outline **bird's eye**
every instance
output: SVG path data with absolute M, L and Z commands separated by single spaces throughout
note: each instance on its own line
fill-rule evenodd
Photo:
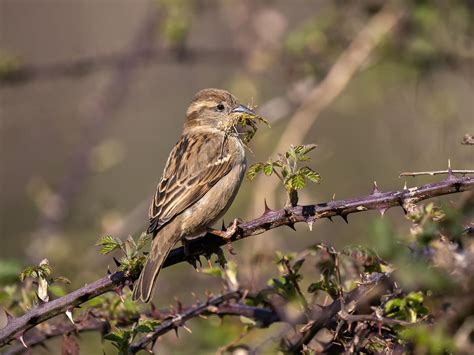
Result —
M 224 104 L 221 103 L 216 106 L 217 111 L 222 111 L 220 112 L 224 111 L 225 107 Z

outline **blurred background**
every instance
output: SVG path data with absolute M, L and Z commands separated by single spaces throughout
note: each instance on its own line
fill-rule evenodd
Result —
M 271 122 L 271 128 L 262 127 L 250 145 L 249 162 L 263 161 L 293 144 L 316 143 L 309 165 L 322 175 L 322 183 L 305 188 L 299 203 L 307 204 L 370 194 L 374 179 L 382 191 L 402 188 L 405 180 L 398 177 L 402 171 L 445 170 L 449 158 L 456 169 L 473 169 L 474 152 L 460 143 L 464 134 L 474 132 L 474 3 L 469 0 L 399 1 L 396 8 L 384 1 L 289 0 L 174 0 L 69 0 L 0 0 L 0 273 L 19 272 L 23 266 L 48 258 L 53 268 L 72 280 L 70 290 L 101 277 L 114 265 L 110 256 L 101 256 L 94 244 L 105 233 L 124 239 L 130 234 L 137 238 L 147 225 L 147 208 L 171 148 L 180 135 L 186 108 L 196 91 L 210 86 L 230 90 L 244 103 L 258 105 L 257 110 Z M 341 220 L 316 222 L 311 233 L 306 226 L 297 225 L 297 231 L 281 228 L 235 244 L 237 255 L 228 257 L 238 263 L 241 280 L 251 288 L 264 285 L 276 250 L 297 251 L 322 240 L 337 246 L 368 243 L 378 213 L 351 214 L 348 225 Z M 156 305 L 167 306 L 177 297 L 184 302 L 192 300 L 191 291 L 203 296 L 205 290 L 220 291 L 221 283 L 183 264 L 166 269 L 160 276 Z M 166 335 L 162 353 L 186 353 L 192 348 L 207 352 L 222 346 L 240 331 L 232 322 L 215 320 L 192 327 L 194 334 Z M 277 180 L 271 177 L 243 183 L 234 205 L 223 219 L 229 224 L 236 216 L 248 220 L 262 214 L 264 197 L 272 208 L 282 208 L 286 198 Z M 400 208 L 388 211 L 384 218 L 401 232 L 409 228 Z M 99 334 L 83 336 L 80 345 L 91 353 L 102 353 Z M 441 178 L 408 178 L 409 187 Z M 445 201 L 455 201 L 460 197 L 451 195 Z

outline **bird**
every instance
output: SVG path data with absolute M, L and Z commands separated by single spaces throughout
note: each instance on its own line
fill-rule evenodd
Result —
M 209 88 L 198 92 L 188 107 L 182 133 L 178 141 L 170 153 L 149 209 L 149 224 L 147 233 L 153 236 L 150 252 L 138 279 L 134 284 L 132 298 L 147 303 L 152 296 L 160 270 L 172 247 L 180 240 L 185 244 L 188 240 L 203 235 L 209 231 L 211 226 L 228 210 L 238 191 L 244 176 L 247 165 L 244 132 L 246 127 L 241 118 L 246 117 L 258 117 L 252 109 L 239 103 L 236 97 L 229 92 L 221 89 Z M 251 128 L 255 128 L 255 124 L 249 124 Z

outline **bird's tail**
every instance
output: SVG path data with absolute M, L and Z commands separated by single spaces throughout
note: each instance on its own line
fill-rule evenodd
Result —
M 175 245 L 181 236 L 174 223 L 170 223 L 162 228 L 154 238 L 151 250 L 145 265 L 138 279 L 135 283 L 133 290 L 133 300 L 140 300 L 143 302 L 149 302 L 156 284 L 156 279 L 162 267 L 163 263 L 168 255 L 172 247 Z

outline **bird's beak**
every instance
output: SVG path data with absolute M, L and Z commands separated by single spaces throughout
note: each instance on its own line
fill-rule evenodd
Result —
M 254 111 L 243 105 L 240 105 L 238 106 L 232 110 L 232 113 L 242 113 L 247 114 L 253 116 L 257 116 L 257 115 Z

